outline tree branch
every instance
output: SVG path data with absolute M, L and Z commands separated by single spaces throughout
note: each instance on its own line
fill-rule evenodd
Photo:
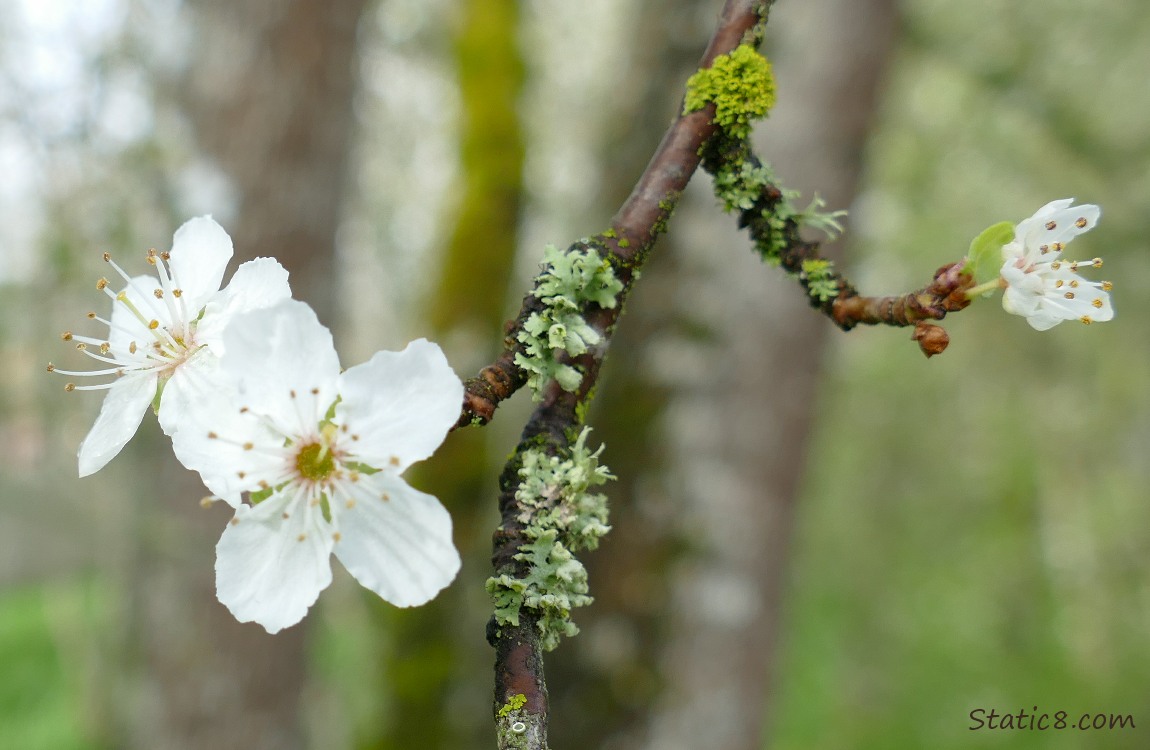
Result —
M 609 334 L 633 281 L 634 271 L 641 266 L 657 237 L 662 233 L 682 191 L 700 164 L 700 148 L 716 134 L 714 104 L 687 114 L 678 113 L 629 197 L 613 217 L 610 230 L 585 243 L 576 243 L 573 247 L 591 245 L 610 260 L 625 288 L 615 309 L 596 311 L 606 315 L 586 316 L 597 329 Z M 508 327 L 504 349 L 493 363 L 465 382 L 465 399 L 457 427 L 488 423 L 501 402 L 511 396 L 526 383 L 528 374 L 515 365 L 515 355 L 526 353 L 517 336 L 530 314 L 542 310 L 541 302 L 530 291 L 524 298 L 519 314 Z M 767 14 L 773 0 L 727 0 L 716 30 L 700 62 L 700 67 L 708 67 L 717 56 L 729 53 L 742 43 L 760 44 Z
M 556 455 L 567 448 L 593 390 L 623 304 L 658 235 L 662 233 L 683 189 L 700 164 L 702 147 L 717 134 L 713 105 L 687 114 L 678 113 L 629 197 L 614 216 L 609 231 L 572 245 L 572 251 L 592 247 L 610 263 L 623 288 L 614 307 L 604 308 L 592 303 L 583 312 L 584 320 L 600 334 L 601 341 L 581 356 L 563 360 L 579 369 L 583 377 L 576 392 L 567 392 L 555 380 L 546 384 L 541 401 L 525 426 L 518 447 L 500 477 L 501 524 L 493 536 L 493 562 L 496 576 L 506 574 L 521 578 L 526 575 L 526 563 L 514 557 L 526 542 L 523 509 L 515 497 L 524 450 L 541 448 Z M 540 637 L 535 618 L 524 608 L 517 626 L 489 626 L 488 639 L 496 649 L 494 709 L 500 748 L 528 748 L 547 750 L 548 706 Z M 515 353 L 525 353 L 517 338 L 530 314 L 543 308 L 533 293 L 527 293 L 517 319 L 508 327 L 505 349 L 495 361 L 465 383 L 465 403 L 458 426 L 488 421 L 501 401 L 525 384 L 528 375 L 515 365 Z M 728 54 L 742 43 L 760 44 L 771 0 L 726 0 L 716 31 L 699 64 L 707 68 L 718 55 Z
M 749 185 L 758 188 L 757 196 L 738 212 L 738 225 L 747 230 L 759 251 L 768 259 L 775 261 L 799 282 L 813 307 L 822 312 L 844 331 L 849 331 L 858 325 L 916 326 L 914 337 L 928 357 L 941 352 L 949 342 L 944 330 L 926 321 L 941 320 L 948 313 L 963 309 L 971 303 L 965 292 L 974 286 L 973 276 L 963 272 L 964 261 L 950 263 L 938 269 L 929 283 L 917 290 L 900 295 L 878 297 L 862 296 L 841 273 L 831 270 L 820 277 L 820 281 L 837 289 L 837 294 L 821 296 L 813 290 L 806 263 L 820 259 L 820 243 L 804 240 L 800 235 L 801 216 L 782 210 L 788 199 L 784 190 L 774 181 L 760 179 L 761 184 L 748 181 L 744 189 Z M 707 142 L 703 157 L 703 168 L 710 174 L 748 174 L 762 174 L 763 164 L 745 140 L 733 140 L 724 136 Z

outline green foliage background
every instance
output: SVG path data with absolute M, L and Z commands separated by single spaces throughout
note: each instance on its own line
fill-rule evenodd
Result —
M 1071 245 L 1069 253 L 1106 260 L 1099 277 L 1116 281 L 1117 319 L 1104 325 L 1065 324 L 1041 335 L 1001 311 L 997 295 L 946 322 L 953 341 L 946 353 L 927 362 L 900 333 L 860 330 L 840 339 L 834 348 L 798 531 L 771 748 L 1141 748 L 1150 738 L 1150 514 L 1147 453 L 1150 445 L 1150 339 L 1146 290 L 1150 269 L 1144 237 L 1150 182 L 1150 103 L 1143 73 L 1150 68 L 1150 12 L 1143 8 L 1103 2 L 946 2 L 917 0 L 905 3 L 905 35 L 870 152 L 868 186 L 851 216 L 855 276 L 871 294 L 910 288 L 944 261 L 961 257 L 971 236 L 994 221 L 1023 219 L 1048 200 L 1072 196 L 1104 207 L 1100 226 Z M 970 710 L 1017 711 L 1133 714 L 1137 731 L 971 731 Z

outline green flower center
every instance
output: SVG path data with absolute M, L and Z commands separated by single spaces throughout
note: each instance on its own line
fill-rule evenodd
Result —
M 296 466 L 299 475 L 306 479 L 318 482 L 323 481 L 335 471 L 335 459 L 331 452 L 326 445 L 319 443 L 313 443 L 302 447 L 297 455 Z

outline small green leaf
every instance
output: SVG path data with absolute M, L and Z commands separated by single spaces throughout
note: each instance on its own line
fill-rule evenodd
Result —
M 1002 247 L 1014 239 L 1014 225 L 1009 222 L 999 222 L 989 227 L 979 234 L 971 243 L 964 270 L 972 274 L 977 285 L 998 278 L 1003 262 L 1001 251 Z

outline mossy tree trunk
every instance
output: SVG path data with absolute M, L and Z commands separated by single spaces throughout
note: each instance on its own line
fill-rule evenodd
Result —
M 517 41 L 519 10 L 516 0 L 469 0 L 458 10 L 454 54 L 461 103 L 459 208 L 419 330 L 442 343 L 458 373 L 465 378 L 500 349 L 508 286 L 515 255 L 522 186 L 524 146 L 517 107 L 525 71 Z M 492 607 L 478 584 L 489 574 L 490 531 L 496 520 L 497 469 L 489 458 L 488 432 L 474 429 L 454 431 L 436 453 L 433 468 L 414 467 L 409 476 L 414 485 L 437 496 L 452 514 L 455 540 L 465 561 L 458 583 L 421 608 L 399 611 L 376 600 L 371 604 L 375 619 L 397 645 L 380 667 L 390 715 L 403 718 L 380 727 L 378 736 L 362 738 L 362 750 L 446 750 L 490 744 L 490 664 L 493 657 L 482 635 Z

